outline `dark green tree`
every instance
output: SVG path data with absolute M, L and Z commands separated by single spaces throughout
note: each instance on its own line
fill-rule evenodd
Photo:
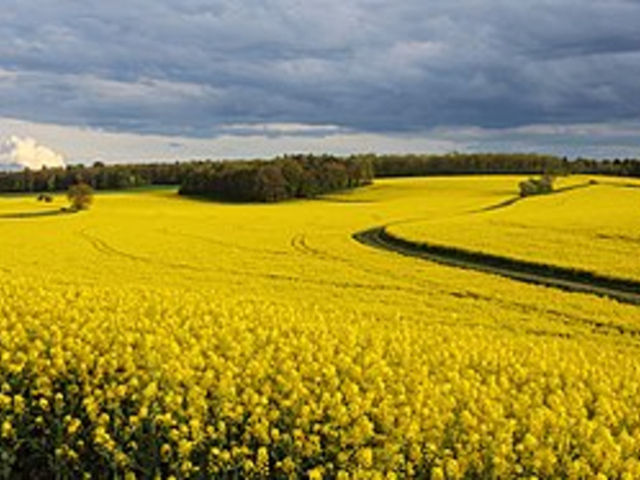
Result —
M 525 197 L 533 195 L 538 195 L 550 193 L 554 190 L 553 189 L 554 177 L 550 175 L 544 175 L 539 178 L 532 178 L 519 183 L 520 195 L 521 197 Z
M 67 197 L 71 204 L 71 208 L 76 211 L 89 209 L 93 201 L 93 190 L 90 185 L 83 183 L 78 183 L 70 186 L 67 192 Z

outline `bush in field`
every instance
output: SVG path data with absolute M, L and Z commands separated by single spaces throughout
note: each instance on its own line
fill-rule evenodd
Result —
M 67 192 L 67 197 L 71 204 L 71 208 L 76 211 L 81 210 L 85 210 L 89 208 L 93 201 L 93 190 L 87 183 L 79 183 L 70 186 Z
M 539 178 L 531 178 L 519 184 L 520 192 L 520 197 L 525 197 L 533 195 L 547 194 L 553 191 L 553 186 L 554 178 L 549 175 L 545 175 Z

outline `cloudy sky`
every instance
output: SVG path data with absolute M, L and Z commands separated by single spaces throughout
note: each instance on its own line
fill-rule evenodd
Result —
M 28 163 L 39 149 L 68 162 L 173 160 L 198 157 L 225 158 L 268 156 L 289 152 L 442 152 L 455 150 L 532 151 L 603 157 L 640 155 L 640 3 L 635 0 L 174 0 L 1 0 L 0 19 L 0 162 Z

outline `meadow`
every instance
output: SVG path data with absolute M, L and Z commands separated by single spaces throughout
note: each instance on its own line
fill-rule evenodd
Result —
M 447 226 L 527 208 L 534 212 L 545 200 L 573 205 L 574 197 L 610 188 L 600 185 L 518 202 L 504 209 L 484 210 L 514 198 L 521 177 L 496 176 L 384 180 L 350 193 L 270 205 L 216 203 L 183 198 L 169 188 L 98 194 L 93 209 L 75 214 L 55 214 L 67 201 L 59 196 L 48 206 L 24 196 L 0 196 L 0 476 L 151 478 L 636 478 L 640 477 L 640 308 L 603 298 L 515 282 L 501 277 L 448 267 L 366 247 L 353 240 L 351 234 L 376 225 L 414 226 L 420 239 L 446 231 Z M 632 189 L 612 188 L 613 195 L 600 197 L 599 207 L 618 206 L 618 223 L 601 232 L 633 233 Z M 558 226 L 578 218 L 559 207 L 539 215 Z M 475 248 L 482 227 L 473 225 L 454 239 Z M 594 231 L 601 231 L 603 215 L 594 206 Z M 586 266 L 600 270 L 606 259 Z M 566 179 L 567 185 L 583 183 L 583 179 Z M 565 230 L 583 233 L 570 222 Z M 579 218 L 588 225 L 586 210 Z

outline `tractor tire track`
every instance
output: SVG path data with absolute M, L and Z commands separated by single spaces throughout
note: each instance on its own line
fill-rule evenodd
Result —
M 377 276 L 383 275 L 387 278 L 402 282 L 402 287 L 396 290 L 417 295 L 440 295 L 453 297 L 462 300 L 469 300 L 475 302 L 480 302 L 493 305 L 498 304 L 504 308 L 521 312 L 525 314 L 530 313 L 531 306 L 519 301 L 507 300 L 503 298 L 497 299 L 489 295 L 485 295 L 470 291 L 457 291 L 443 290 L 436 284 L 425 283 L 420 289 L 420 282 L 416 284 L 415 279 L 410 279 L 410 285 L 407 285 L 407 277 L 395 275 L 390 272 L 361 266 L 363 265 L 354 265 L 347 259 L 324 252 L 309 246 L 305 234 L 298 234 L 291 241 L 292 246 L 301 253 L 305 253 L 327 261 L 340 261 L 363 272 Z M 555 323 L 567 326 L 579 326 L 595 333 L 607 335 L 629 335 L 634 338 L 640 339 L 640 328 L 631 328 L 624 325 L 607 323 L 576 315 L 569 315 L 551 308 L 545 308 L 544 311 L 548 318 Z
M 163 261 L 156 258 L 137 255 L 118 249 L 114 247 L 105 241 L 95 236 L 90 234 L 86 231 L 81 231 L 80 236 L 86 240 L 94 249 L 101 253 L 112 256 L 116 256 L 122 258 L 151 265 L 160 265 L 174 269 L 200 272 L 204 269 L 188 264 Z
M 83 230 L 78 234 L 84 239 L 96 250 L 101 253 L 112 256 L 116 256 L 126 258 L 130 260 L 151 264 L 152 260 L 146 257 L 136 255 L 117 249 L 101 239 L 88 233 L 87 231 Z
M 292 238 L 290 243 L 292 248 L 299 253 L 314 259 L 326 262 L 330 265 L 333 262 L 338 262 L 354 270 L 365 274 L 372 275 L 378 280 L 382 274 L 386 278 L 400 282 L 404 285 L 392 287 L 387 285 L 376 284 L 375 289 L 382 290 L 394 290 L 406 292 L 411 292 L 415 294 L 423 294 L 430 289 L 436 288 L 437 284 L 430 282 L 426 282 L 421 286 L 417 286 L 405 277 L 396 274 L 386 269 L 373 268 L 366 266 L 360 262 L 355 262 L 347 258 L 327 252 L 311 246 L 307 240 L 307 236 L 303 233 L 299 233 Z
M 122 258 L 152 266 L 166 267 L 176 270 L 194 272 L 201 274 L 209 274 L 223 272 L 242 278 L 247 277 L 257 277 L 272 280 L 283 281 L 295 283 L 334 287 L 343 289 L 348 288 L 359 289 L 371 291 L 405 291 L 401 287 L 383 284 L 372 284 L 357 282 L 323 280 L 315 278 L 309 278 L 279 273 L 256 272 L 249 270 L 232 269 L 218 266 L 214 270 L 185 263 L 170 262 L 146 256 L 137 255 L 115 248 L 105 241 L 83 230 L 80 234 L 92 247 L 102 254 Z
M 339 261 L 363 272 L 377 276 L 383 275 L 387 278 L 402 282 L 402 286 L 389 289 L 421 296 L 426 294 L 447 296 L 456 298 L 460 300 L 484 303 L 494 305 L 498 304 L 503 308 L 515 310 L 527 315 L 531 310 L 531 305 L 518 301 L 508 300 L 503 298 L 499 299 L 489 295 L 485 295 L 470 291 L 458 291 L 442 290 L 436 283 L 432 284 L 428 282 L 420 287 L 420 282 L 416 283 L 414 279 L 410 280 L 411 285 L 407 285 L 407 278 L 395 275 L 390 272 L 363 267 L 362 265 L 354 265 L 347 259 L 322 251 L 310 246 L 305 235 L 301 233 L 292 238 L 291 245 L 301 253 L 314 256 L 324 261 Z M 606 335 L 626 335 L 634 342 L 640 339 L 640 328 L 634 328 L 624 325 L 608 323 L 577 315 L 572 315 L 550 308 L 544 308 L 545 314 L 549 320 L 556 324 L 574 327 L 578 326 L 593 334 Z M 566 333 L 548 332 L 539 329 L 530 331 L 529 327 L 523 326 L 522 328 L 529 332 L 537 335 L 570 336 Z M 346 287 L 362 287 L 361 285 L 339 285 Z M 376 288 L 368 287 L 373 290 L 386 290 L 383 288 Z
M 210 237 L 172 231 L 166 228 L 157 231 L 163 234 L 180 238 L 184 238 L 197 240 L 206 244 L 224 248 L 231 249 L 242 252 L 247 252 L 256 253 L 264 255 L 281 256 L 285 256 L 289 253 L 284 250 L 277 250 L 273 249 L 249 247 L 245 245 L 241 245 L 231 242 L 229 242 Z

